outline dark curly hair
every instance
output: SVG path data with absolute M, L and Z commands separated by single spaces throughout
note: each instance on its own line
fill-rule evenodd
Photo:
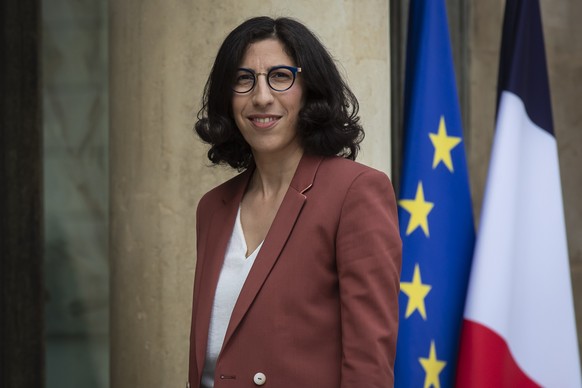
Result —
M 227 164 L 236 169 L 243 170 L 249 167 L 253 162 L 253 156 L 249 145 L 238 130 L 232 112 L 232 81 L 246 51 L 250 44 L 270 38 L 278 39 L 283 45 L 286 52 L 303 70 L 300 74 L 304 91 L 304 105 L 299 113 L 297 130 L 304 152 L 315 155 L 328 156 L 338 155 L 355 161 L 364 134 L 358 115 L 359 105 L 355 96 L 342 78 L 332 58 L 324 46 L 310 30 L 299 22 L 289 18 L 273 18 L 263 16 L 247 20 L 233 30 L 226 38 L 219 50 L 210 74 L 205 86 L 201 109 L 198 113 L 195 129 L 201 139 L 212 146 L 207 155 L 213 164 Z

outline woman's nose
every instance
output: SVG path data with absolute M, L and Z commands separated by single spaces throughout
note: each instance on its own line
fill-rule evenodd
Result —
M 267 76 L 264 74 L 257 74 L 256 84 L 253 91 L 253 102 L 257 105 L 268 105 L 273 101 L 273 97 L 272 90 L 268 84 L 267 80 Z

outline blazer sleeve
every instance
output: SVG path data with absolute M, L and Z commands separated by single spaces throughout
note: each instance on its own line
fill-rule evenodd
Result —
M 402 245 L 398 228 L 397 211 L 395 198 L 391 183 L 386 175 L 376 170 L 368 170 L 353 180 L 344 200 L 336 240 L 336 256 L 339 281 L 341 309 L 342 341 L 341 388 L 384 388 L 393 386 L 394 370 L 398 323 L 398 298 L 402 251 Z

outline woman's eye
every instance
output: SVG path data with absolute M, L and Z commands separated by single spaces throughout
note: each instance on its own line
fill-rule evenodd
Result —
M 253 75 L 249 74 L 239 74 L 238 76 L 237 74 L 236 81 L 238 83 L 244 83 L 253 82 L 254 78 Z
M 292 76 L 290 72 L 282 71 L 274 71 L 270 73 L 270 78 L 276 80 L 287 80 L 291 78 L 292 78 Z

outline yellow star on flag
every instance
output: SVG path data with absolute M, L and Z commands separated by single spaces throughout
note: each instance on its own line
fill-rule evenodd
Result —
M 450 172 L 453 172 L 453 165 L 451 155 L 451 150 L 461 142 L 461 137 L 447 136 L 447 133 L 445 123 L 444 116 L 441 116 L 437 134 L 429 133 L 430 139 L 435 149 L 432 168 L 435 169 L 441 161 L 446 165 Z
M 410 219 L 407 228 L 406 233 L 407 237 L 409 235 L 420 226 L 428 238 L 429 236 L 428 215 L 434 206 L 434 203 L 428 202 L 425 201 L 422 183 L 419 180 L 416 193 L 414 200 L 408 199 L 401 199 L 398 204 L 410 213 Z
M 440 388 L 440 382 L 439 375 L 446 365 L 446 362 L 437 359 L 436 350 L 434 341 L 431 341 L 431 344 L 428 358 L 424 358 L 420 357 L 419 361 L 425 371 L 426 375 L 425 374 L 424 388 L 434 387 L 435 388 Z
M 422 283 L 419 265 L 415 264 L 412 282 L 401 282 L 401 289 L 409 298 L 405 315 L 407 319 L 414 311 L 418 310 L 423 319 L 426 320 L 426 312 L 424 300 L 427 295 L 430 291 L 432 287 L 429 285 Z

